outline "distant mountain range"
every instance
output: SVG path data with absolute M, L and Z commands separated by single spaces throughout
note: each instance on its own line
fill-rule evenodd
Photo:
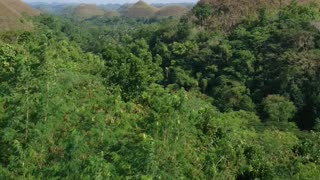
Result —
M 44 2 L 29 3 L 30 6 L 43 12 L 48 13 L 64 15 L 70 16 L 81 20 L 90 18 L 96 16 L 108 16 L 106 17 L 115 16 L 123 16 L 135 18 L 143 18 L 158 17 L 160 18 L 172 16 L 180 16 L 186 13 L 190 9 L 195 5 L 192 3 L 171 3 L 167 4 L 163 3 L 151 4 L 150 5 L 143 1 L 138 1 L 137 3 L 131 4 L 115 4 L 117 3 L 109 4 L 99 4 L 95 5 L 91 4 L 67 3 L 42 3 Z
M 173 16 L 174 17 L 178 17 L 184 14 L 194 5 L 190 3 L 160 4 L 154 4 L 149 5 L 143 1 L 139 1 L 134 4 L 107 4 L 101 5 L 87 4 L 65 3 L 32 3 L 26 4 L 20 0 L 0 0 L 0 31 L 21 30 L 28 30 L 32 29 L 32 24 L 28 22 L 24 16 L 32 16 L 39 15 L 41 12 L 46 13 L 58 14 L 63 15 L 74 18 L 79 20 L 83 20 L 98 16 L 102 17 L 106 17 L 123 16 L 133 18 L 149 18 L 153 17 L 162 18 Z

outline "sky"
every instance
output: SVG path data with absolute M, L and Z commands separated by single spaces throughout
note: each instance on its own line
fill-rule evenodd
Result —
M 122 3 L 134 3 L 138 1 L 139 0 L 24 0 L 22 1 L 29 2 L 46 2 L 50 3 L 54 2 L 61 3 L 85 3 L 90 4 L 95 3 L 100 4 L 117 3 L 121 4 Z M 144 0 L 145 2 L 150 3 L 173 3 L 190 2 L 197 2 L 197 0 Z

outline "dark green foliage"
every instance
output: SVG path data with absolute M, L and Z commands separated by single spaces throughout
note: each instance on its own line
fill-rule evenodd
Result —
M 212 9 L 211 9 L 210 5 L 209 5 L 205 3 L 199 3 L 198 5 L 194 7 L 192 11 L 193 11 L 193 13 L 202 23 L 208 18 L 209 18 L 212 13 Z
M 255 106 L 252 101 L 250 97 L 250 93 L 246 86 L 236 81 L 232 80 L 227 77 L 223 76 L 220 76 L 217 81 L 217 85 L 218 86 L 213 89 L 213 97 L 215 97 L 216 101 L 216 106 L 221 108 L 224 111 L 241 110 L 239 109 L 250 111 L 255 111 Z

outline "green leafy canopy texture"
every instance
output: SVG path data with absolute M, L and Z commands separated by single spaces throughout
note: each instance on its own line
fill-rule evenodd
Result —
M 296 107 L 294 106 L 293 102 L 291 102 L 287 99 L 278 95 L 270 95 L 264 99 L 262 103 L 264 112 L 267 114 L 269 120 L 272 121 L 287 121 L 290 119 L 292 119 L 296 111 Z
M 320 179 L 320 173 L 320 58 L 320 12 L 317 4 L 299 3 L 283 1 L 282 5 L 269 6 L 261 1 L 251 4 L 246 1 L 201 1 L 186 15 L 179 18 L 160 18 L 146 17 L 135 19 L 124 17 L 93 17 L 76 20 L 71 17 L 44 14 L 31 18 L 34 25 L 34 31 L 20 31 L 0 32 L 0 179 L 195 179 Z M 239 15 L 232 24 L 222 24 L 234 17 L 235 12 Z M 140 2 L 131 11 L 146 7 L 146 3 Z M 230 11 L 237 6 L 236 12 Z

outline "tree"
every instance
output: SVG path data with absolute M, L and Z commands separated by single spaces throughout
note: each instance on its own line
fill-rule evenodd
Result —
M 262 103 L 263 109 L 264 114 L 265 112 L 266 118 L 269 121 L 285 122 L 292 119 L 294 116 L 297 110 L 294 104 L 287 98 L 280 95 L 268 95 L 263 101 Z
M 312 163 L 306 164 L 299 163 L 298 166 L 298 173 L 295 174 L 293 178 L 295 180 L 302 180 L 317 179 L 319 178 L 320 170 L 320 166 L 316 164 Z
M 120 87 L 122 94 L 124 99 L 128 100 L 133 99 L 147 89 L 151 84 L 159 82 L 163 79 L 162 70 L 160 66 L 162 61 L 161 57 L 159 56 L 152 57 L 151 53 L 148 45 L 144 39 L 140 39 L 133 42 L 126 46 L 118 46 L 110 45 L 106 47 L 103 53 L 104 58 L 106 61 L 106 68 L 105 75 L 107 78 L 108 83 L 111 83 L 116 86 Z
M 254 111 L 255 111 L 255 106 L 250 97 L 250 92 L 248 88 L 240 82 L 233 80 L 228 77 L 224 76 L 220 76 L 218 79 L 217 86 L 212 88 L 213 97 L 214 97 L 216 101 L 214 104 L 218 107 L 223 111 L 241 110 Z
M 212 13 L 211 10 L 212 12 L 210 5 L 205 3 L 200 3 L 196 5 L 193 9 L 194 10 L 192 10 L 195 15 L 200 21 L 202 24 L 205 23 L 206 19 L 209 18 Z

